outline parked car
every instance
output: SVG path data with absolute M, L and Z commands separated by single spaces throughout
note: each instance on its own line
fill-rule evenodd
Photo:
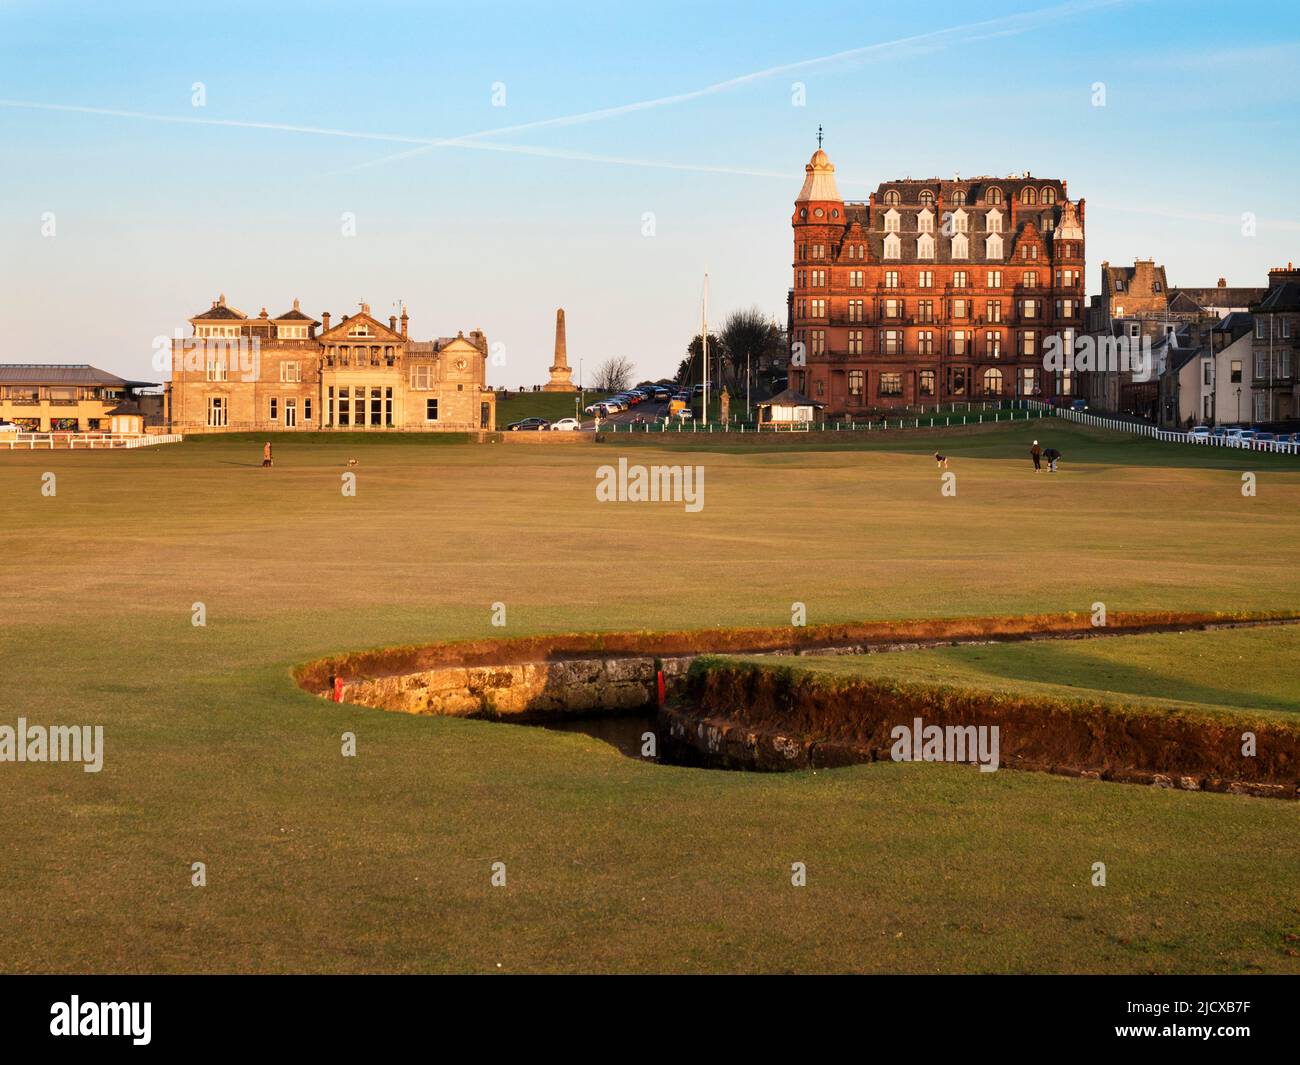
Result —
M 506 427 L 510 431 L 534 431 L 543 430 L 549 428 L 550 423 L 547 419 L 539 417 L 530 417 L 510 424 Z
M 657 388 L 654 392 L 654 400 L 657 402 L 666 402 L 671 398 L 671 394 L 667 388 Z
M 0 420 L 0 432 L 12 432 L 16 433 L 21 431 L 21 427 L 16 424 L 6 421 Z
M 1291 444 L 1300 441 L 1300 434 L 1281 433 L 1276 435 L 1276 443 L 1283 444 Z
M 584 409 L 584 413 L 590 415 L 603 414 L 603 404 L 598 402 L 587 405 Z
M 693 411 L 689 406 L 685 406 L 677 412 L 676 417 L 683 422 L 693 418 Z
M 1276 434 L 1269 432 L 1259 432 L 1254 435 L 1252 446 L 1259 449 L 1271 449 L 1271 446 L 1276 439 Z
M 1212 436 L 1216 438 L 1223 438 L 1228 435 L 1229 431 L 1227 427 L 1219 426 L 1213 429 Z
M 1243 429 L 1230 432 L 1228 439 L 1231 446 L 1244 447 L 1248 448 L 1252 446 L 1254 438 L 1256 434 L 1255 430 L 1247 429 Z
M 1201 442 L 1208 440 L 1211 435 L 1210 427 L 1203 425 L 1198 425 L 1192 427 L 1189 431 L 1189 435 Z
M 567 417 L 558 420 L 550 424 L 549 429 L 552 431 L 575 431 L 580 430 L 581 425 L 577 418 L 573 417 Z
M 1086 400 L 1080 399 L 1074 399 L 1070 405 L 1072 410 L 1080 412 L 1086 411 L 1087 407 Z

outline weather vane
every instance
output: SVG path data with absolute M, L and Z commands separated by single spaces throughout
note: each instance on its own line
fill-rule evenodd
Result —
M 820 150 L 822 147 L 823 137 L 823 133 L 822 126 L 819 124 L 817 137 L 818 141 L 818 146 Z

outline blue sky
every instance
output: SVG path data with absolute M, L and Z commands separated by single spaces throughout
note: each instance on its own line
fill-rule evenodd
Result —
M 698 0 L 657 4 L 0 3 L 0 304 L 7 327 L 0 361 L 83 362 L 149 380 L 152 338 L 171 333 L 221 292 L 247 314 L 283 312 L 297 296 L 312 315 L 351 313 L 364 298 L 381 318 L 404 299 L 420 339 L 480 327 L 504 347 L 507 365 L 489 379 L 513 385 L 544 380 L 556 306 L 566 307 L 572 364 L 627 354 L 647 377 L 671 371 L 697 326 L 702 273 L 710 271 L 711 320 L 753 304 L 783 320 L 790 256 L 789 214 L 820 122 L 844 197 L 860 198 L 889 177 L 1022 172 L 1061 177 L 1088 203 L 1088 289 L 1096 291 L 1099 262 L 1154 256 L 1176 284 L 1261 284 L 1269 266 L 1300 258 L 1300 36 L 1293 3 L 1096 2 L 712 3 Z M 1242 235 L 1242 213 L 1258 217 L 1255 237 Z M 192 106 L 193 83 L 204 83 L 207 106 Z M 343 213 L 356 215 L 356 236 L 342 236 Z M 1093 106 L 1093 83 L 1105 83 L 1105 107 Z M 794 82 L 805 86 L 806 106 L 793 106 Z M 41 236 L 46 213 L 54 214 L 55 237 Z M 505 85 L 505 106 L 493 106 L 494 84 Z

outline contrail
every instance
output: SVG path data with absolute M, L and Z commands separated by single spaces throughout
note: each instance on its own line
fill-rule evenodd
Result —
M 0 107 L 115 117 L 166 123 L 275 131 L 415 145 L 413 149 L 385 156 L 347 169 L 363 169 L 449 147 L 469 147 L 630 165 L 770 177 L 770 172 L 586 155 L 508 145 L 491 146 L 480 142 L 488 138 L 545 128 L 578 125 L 642 111 L 680 104 L 731 90 L 764 79 L 837 63 L 859 60 L 887 51 L 940 49 L 960 34 L 963 43 L 1021 33 L 1078 13 L 1127 4 L 1134 0 L 1073 0 L 1067 3 L 1019 14 L 980 21 L 780 65 L 728 79 L 696 90 L 579 113 L 489 129 L 447 138 L 432 138 L 304 125 L 170 115 L 89 106 L 0 99 Z

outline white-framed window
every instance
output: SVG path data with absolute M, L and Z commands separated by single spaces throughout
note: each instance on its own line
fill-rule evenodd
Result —
M 934 237 L 927 232 L 921 234 L 917 243 L 917 257 L 920 259 L 934 259 Z
M 986 228 L 988 233 L 1002 233 L 1003 229 L 1003 217 L 1000 211 L 995 209 L 987 212 L 986 217 Z
M 297 383 L 301 382 L 301 368 L 299 362 L 292 362 L 286 361 L 280 363 L 280 381 L 286 383 Z
M 1021 349 L 1021 355 L 1033 357 L 1036 353 L 1036 334 L 1031 330 L 1024 330 L 1021 335 L 1022 344 Z
M 1004 253 L 1002 237 L 995 233 L 986 238 L 986 259 L 1001 259 Z
M 903 331 L 894 329 L 888 329 L 881 332 L 881 353 L 892 355 L 902 354 L 903 345 Z
M 1259 393 L 1254 395 L 1253 399 L 1254 403 L 1254 421 L 1259 422 L 1266 421 L 1268 416 L 1267 411 L 1267 394 Z
M 223 382 L 227 380 L 228 364 L 224 352 L 208 353 L 206 360 L 206 380 Z
M 994 289 L 1002 287 L 1002 274 L 1000 270 L 988 270 L 986 276 L 986 287 Z
M 269 420 L 274 421 L 278 420 L 278 397 L 269 397 Z
M 438 398 L 428 398 L 426 401 L 426 408 L 425 421 L 432 422 L 438 420 Z
M 865 271 L 861 270 L 851 270 L 849 273 L 849 287 L 854 288 L 862 288 L 865 284 Z
M 813 299 L 809 301 L 810 311 L 810 317 L 818 318 L 822 318 L 826 317 L 826 311 L 827 301 L 824 299 Z
M 897 233 L 889 233 L 886 237 L 884 244 L 884 252 L 883 257 L 886 259 L 896 259 L 900 258 L 901 252 L 901 243 Z
M 411 389 L 419 391 L 427 391 L 433 387 L 432 366 L 428 364 L 413 364 L 410 369 L 410 377 Z
M 810 331 L 811 347 L 811 353 L 817 355 L 825 354 L 826 350 L 826 335 L 825 330 L 816 329 Z
M 963 233 L 958 232 L 952 239 L 951 254 L 953 258 L 960 259 L 964 259 L 969 257 L 969 244 L 967 236 Z
M 900 231 L 901 225 L 901 216 L 899 212 L 891 209 L 884 215 L 884 231 L 887 233 L 896 233 Z
M 986 312 L 985 317 L 988 322 L 1000 322 L 1002 304 L 1000 300 L 988 300 L 986 303 Z
M 1255 324 L 1255 339 L 1264 339 L 1266 336 L 1264 318 L 1259 318 Z
M 294 326 L 280 325 L 275 328 L 279 339 L 307 339 L 307 326 Z
M 890 270 L 885 272 L 884 277 L 884 287 L 887 289 L 895 289 L 900 287 L 900 272 L 896 270 Z
M 932 289 L 934 276 L 933 271 L 927 270 L 918 271 L 918 288 Z
M 860 322 L 865 320 L 865 301 L 861 299 L 848 300 L 848 321 Z
M 923 210 L 917 215 L 918 227 L 917 225 L 918 233 L 934 233 L 934 213 L 928 210 Z
M 207 418 L 206 423 L 208 427 L 225 427 L 228 423 L 228 399 L 223 396 L 208 396 L 207 401 Z
M 861 355 L 863 352 L 863 331 L 859 330 L 850 330 L 848 333 L 848 354 Z

